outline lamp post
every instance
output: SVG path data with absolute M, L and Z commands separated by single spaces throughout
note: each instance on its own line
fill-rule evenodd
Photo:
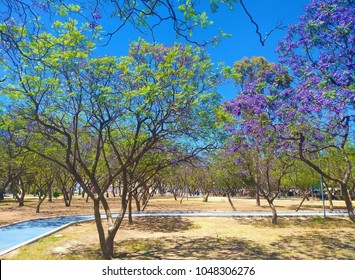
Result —
M 321 194 L 322 202 L 323 218 L 326 218 L 325 204 L 324 197 L 323 180 L 323 177 L 320 173 L 320 186 Z M 321 169 L 321 164 L 320 155 L 318 152 L 319 164 L 319 169 Z

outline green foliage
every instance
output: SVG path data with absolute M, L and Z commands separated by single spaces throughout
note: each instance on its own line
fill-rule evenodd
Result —
M 54 198 L 58 198 L 61 194 L 58 190 L 54 190 L 52 194 Z
M 214 88 L 223 80 L 219 70 L 215 70 L 208 56 L 201 48 L 178 44 L 168 47 L 158 44 L 151 44 L 141 39 L 131 44 L 129 56 L 117 58 L 113 56 L 93 57 L 92 52 L 95 46 L 91 37 L 87 36 L 88 27 L 84 25 L 80 27 L 77 21 L 70 19 L 65 22 L 53 22 L 54 33 L 40 33 L 36 41 L 30 38 L 21 42 L 22 49 L 17 53 L 21 71 L 8 62 L 7 74 L 11 77 L 3 86 L 3 92 L 15 110 L 8 110 L 2 119 L 5 129 L 9 128 L 14 131 L 14 139 L 29 150 L 66 168 L 72 164 L 79 174 L 101 174 L 102 183 L 112 171 L 122 165 L 131 166 L 133 170 L 147 171 L 147 166 L 161 168 L 174 162 L 182 160 L 191 153 L 216 141 L 216 131 L 222 126 L 222 122 L 216 122 L 217 118 L 226 118 L 219 108 L 219 97 Z M 166 151 L 158 153 L 147 153 L 158 150 L 163 146 Z M 33 56 L 45 53 L 41 59 L 33 60 Z
M 304 163 L 300 161 L 296 161 L 293 166 L 291 166 L 287 174 L 282 179 L 282 185 L 285 187 L 293 188 L 297 188 L 303 191 L 309 190 L 314 186 L 319 184 L 319 174 L 312 169 L 307 165 Z

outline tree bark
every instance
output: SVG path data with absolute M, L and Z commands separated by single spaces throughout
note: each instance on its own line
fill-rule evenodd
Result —
M 172 190 L 172 193 L 175 201 L 177 201 L 177 191 L 176 190 Z
M 229 203 L 231 206 L 234 212 L 235 210 L 236 212 L 236 209 L 231 199 L 231 197 L 230 192 L 227 192 L 227 195 Z
M 129 224 L 133 224 L 132 211 L 132 194 L 130 191 L 129 195 L 128 204 L 128 218 Z
M 111 211 L 108 204 L 106 199 L 104 196 L 100 196 L 93 198 L 94 204 L 94 211 L 95 221 L 99 237 L 100 247 L 103 254 L 104 258 L 109 260 L 114 258 L 114 239 L 121 224 L 124 218 L 129 202 L 127 196 L 129 197 L 129 194 L 127 194 L 127 189 L 123 188 L 121 204 L 121 210 L 116 219 L 113 220 Z M 101 215 L 100 210 L 100 203 L 101 203 L 105 211 L 108 227 L 107 234 L 105 237 L 105 232 L 102 223 Z
M 141 211 L 144 211 L 147 206 L 150 199 L 150 195 L 144 202 L 143 207 L 142 205 Z
M 272 223 L 275 224 L 277 223 L 277 218 L 278 218 L 276 209 L 273 203 L 279 192 L 279 188 L 278 186 L 278 191 L 275 195 L 270 198 L 270 193 L 266 193 L 263 189 L 260 189 L 261 192 L 263 196 L 267 201 L 271 210 L 273 216 L 272 217 Z
M 45 199 L 47 195 L 43 195 L 43 198 L 39 193 L 39 198 L 36 208 L 36 213 L 40 213 L 40 207 L 42 203 Z
M 16 199 L 18 203 L 19 208 L 20 207 L 24 206 L 24 198 L 25 194 L 23 191 L 20 196 L 17 194 L 15 194 Z
M 298 212 L 302 205 L 306 199 L 309 200 L 308 198 L 308 194 L 306 190 L 303 197 L 303 198 L 301 202 L 295 212 Z
M 345 184 L 341 184 L 340 183 L 343 196 L 346 206 L 348 212 L 349 218 L 354 224 L 355 222 L 355 215 L 351 199 L 348 192 L 347 187 Z
M 49 197 L 48 202 L 52 202 L 51 203 L 53 202 L 52 197 L 52 186 L 49 186 L 48 189 L 48 195 Z
M 269 202 L 268 200 L 269 204 L 269 205 L 272 211 L 272 216 L 273 214 L 272 219 L 272 224 L 277 224 L 277 218 L 278 218 L 276 209 L 273 203 L 274 202 Z
M 208 202 L 208 200 L 210 192 L 207 192 L 205 196 L 203 198 L 203 202 Z
M 184 198 L 184 194 L 183 194 L 180 200 L 180 203 L 181 205 Z
M 18 203 L 19 208 L 20 207 L 24 206 L 25 189 L 24 183 L 23 182 L 21 178 L 20 178 L 19 182 L 20 190 L 20 195 L 17 193 L 13 193 L 13 194 L 16 199 Z
M 333 203 L 332 196 L 331 188 L 328 187 L 328 184 L 324 183 L 326 189 L 328 193 L 329 199 L 328 197 L 329 203 L 330 212 L 333 212 L 334 211 L 334 207 Z
M 112 184 L 112 193 L 113 197 L 116 197 L 115 190 L 115 186 L 116 185 Z
M 70 207 L 71 203 L 71 194 L 69 194 L 69 193 L 65 188 L 64 186 L 63 188 L 61 188 L 62 193 L 64 201 L 66 207 Z
M 132 195 L 135 201 L 136 207 L 136 209 L 139 213 L 141 210 L 141 205 L 139 197 L 139 194 L 137 193 L 133 195 L 132 193 Z M 144 196 L 143 194 L 142 199 Z
M 260 199 L 259 187 L 260 186 L 256 185 L 256 204 L 257 206 L 261 206 Z
M 95 222 L 97 229 L 99 237 L 100 247 L 103 254 L 104 258 L 108 260 L 112 259 L 112 254 L 110 253 L 111 251 L 108 247 L 106 242 L 105 233 L 102 225 L 100 209 L 100 201 L 97 199 L 95 199 L 94 202 L 94 210 Z M 113 252 L 113 247 L 112 250 Z

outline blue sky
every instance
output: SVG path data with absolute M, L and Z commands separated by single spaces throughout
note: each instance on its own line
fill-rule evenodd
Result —
M 255 31 L 255 27 L 251 22 L 239 3 L 236 5 L 234 10 L 229 10 L 223 3 L 215 14 L 210 13 L 209 0 L 200 0 L 201 5 L 198 9 L 199 12 L 206 11 L 209 17 L 214 23 L 205 30 L 198 30 L 192 38 L 199 41 L 207 40 L 218 34 L 220 29 L 233 36 L 230 38 L 224 38 L 217 47 L 208 46 L 206 50 L 211 56 L 212 61 L 217 65 L 220 62 L 230 65 L 244 57 L 263 56 L 268 60 L 272 62 L 277 62 L 277 57 L 275 50 L 279 40 L 285 36 L 287 30 L 275 30 L 268 38 L 264 46 L 259 42 L 259 38 Z M 277 22 L 283 19 L 283 24 L 286 26 L 297 22 L 300 15 L 304 14 L 304 8 L 312 0 L 244 0 L 245 5 L 259 26 L 260 32 L 263 36 L 269 31 L 276 26 Z M 128 24 L 116 34 L 113 37 L 109 44 L 105 46 L 97 46 L 96 55 L 113 55 L 117 56 L 126 55 L 128 52 L 129 43 L 136 40 L 141 37 L 149 41 L 153 41 L 151 36 L 146 36 L 135 29 Z M 176 39 L 176 35 L 172 27 L 172 23 L 161 24 L 155 31 L 155 38 L 157 42 L 169 45 L 172 45 Z M 99 12 L 104 17 L 98 20 L 104 31 L 110 32 L 122 23 L 116 18 L 109 19 L 108 15 L 112 13 L 112 5 L 107 7 L 99 6 Z M 236 91 L 232 85 L 222 86 L 218 89 L 224 100 L 232 99 L 236 95 Z M 97 2 L 87 2 L 87 5 L 84 9 L 90 13 L 96 9 L 93 5 Z M 176 6 L 177 0 L 171 0 Z M 179 41 L 186 43 L 184 40 Z
M 221 61 L 230 65 L 244 57 L 261 56 L 265 57 L 270 61 L 277 62 L 277 56 L 275 53 L 278 41 L 285 36 L 287 30 L 275 30 L 268 38 L 264 46 L 259 42 L 259 38 L 255 31 L 255 26 L 252 24 L 239 3 L 234 10 L 229 10 L 227 7 L 221 6 L 217 13 L 213 14 L 209 11 L 209 6 L 204 6 L 201 11 L 205 9 L 214 24 L 205 30 L 197 32 L 194 38 L 202 40 L 207 39 L 218 33 L 219 28 L 233 36 L 230 38 L 224 38 L 217 47 L 208 46 L 207 51 L 216 64 Z M 276 0 L 245 0 L 244 3 L 255 20 L 259 25 L 260 32 L 263 36 L 274 27 L 276 26 L 277 22 L 283 19 L 283 24 L 287 26 L 298 21 L 299 16 L 304 13 L 304 8 L 311 1 L 301 0 L 288 1 Z M 152 42 L 152 38 L 141 33 L 127 25 L 118 33 L 113 37 L 108 46 L 102 47 L 98 47 L 97 52 L 102 55 L 114 55 L 118 56 L 127 54 L 129 42 L 141 37 Z M 155 38 L 158 43 L 171 44 L 177 39 L 170 23 L 158 27 L 155 32 Z M 224 99 L 232 99 L 235 95 L 235 89 L 230 85 L 219 88 L 220 92 Z M 103 25 L 104 29 L 109 31 L 110 26 L 115 26 L 115 22 L 102 19 L 97 22 Z M 208 3 L 206 0 L 200 2 Z
M 218 34 L 220 29 L 227 33 L 231 34 L 232 38 L 224 38 L 217 47 L 208 46 L 206 50 L 211 56 L 211 58 L 216 65 L 220 62 L 230 65 L 244 57 L 263 56 L 268 60 L 272 62 L 277 62 L 277 57 L 275 50 L 279 40 L 285 36 L 287 30 L 275 30 L 268 38 L 264 46 L 259 42 L 259 38 L 255 31 L 255 27 L 250 21 L 240 4 L 236 5 L 234 10 L 230 10 L 225 6 L 221 4 L 219 10 L 214 14 L 210 13 L 209 0 L 201 0 L 202 6 L 197 9 L 201 12 L 205 10 L 214 24 L 205 30 L 198 30 L 192 38 L 201 41 L 206 40 Z M 277 22 L 283 19 L 283 24 L 287 26 L 298 21 L 299 16 L 304 13 L 304 8 L 312 0 L 244 0 L 245 5 L 259 26 L 260 32 L 263 36 L 275 26 Z M 128 52 L 129 42 L 137 40 L 139 36 L 149 41 L 153 41 L 150 36 L 146 36 L 133 28 L 129 23 L 115 35 L 107 46 L 97 46 L 96 51 L 97 55 L 113 55 L 117 56 L 126 55 Z M 171 22 L 158 27 L 155 32 L 155 38 L 157 42 L 169 45 L 173 44 L 176 38 Z M 105 31 L 111 31 L 122 23 L 117 18 L 109 19 L 107 15 L 111 13 L 110 6 L 104 7 L 100 6 L 99 11 L 103 18 L 97 21 Z M 222 86 L 218 89 L 224 100 L 228 100 L 236 96 L 236 91 L 231 83 L 230 85 Z M 85 7 L 86 11 L 93 11 L 96 9 L 90 6 L 90 1 L 87 7 Z M 172 0 L 175 4 L 178 0 Z M 184 40 L 179 41 L 186 43 Z

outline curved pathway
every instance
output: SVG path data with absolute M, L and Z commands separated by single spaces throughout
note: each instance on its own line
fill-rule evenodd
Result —
M 52 218 L 47 218 L 31 220 L 12 224 L 0 227 L 0 256 L 24 245 L 35 241 L 42 237 L 49 235 L 59 230 L 75 223 L 94 219 L 94 215 L 79 215 L 75 216 L 67 216 Z M 133 216 L 138 217 L 167 216 L 196 217 L 268 217 L 273 215 L 269 212 L 139 212 L 137 213 L 133 213 Z M 279 212 L 278 216 L 298 217 L 307 216 L 323 216 L 323 212 Z M 326 216 L 347 216 L 347 212 L 327 212 Z

